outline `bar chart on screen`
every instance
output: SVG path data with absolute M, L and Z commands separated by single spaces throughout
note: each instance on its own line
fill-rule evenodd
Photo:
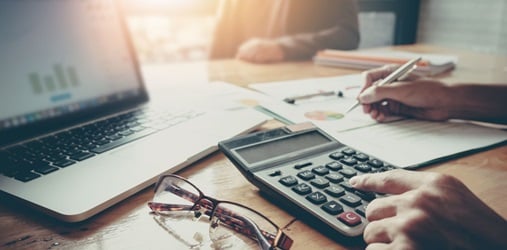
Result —
M 58 91 L 65 90 L 69 88 L 74 88 L 80 86 L 80 80 L 75 68 L 72 66 L 64 66 L 61 64 L 53 64 L 53 72 L 47 74 L 36 72 L 32 72 L 28 73 L 28 77 L 32 90 L 34 94 L 41 94 L 45 93 Z
M 54 64 L 52 67 L 52 72 L 46 73 L 32 72 L 28 73 L 28 78 L 33 94 L 38 95 L 49 95 L 49 100 L 53 103 L 71 99 L 72 97 L 70 90 L 78 88 L 81 85 L 79 77 L 74 66 L 65 66 L 61 64 Z

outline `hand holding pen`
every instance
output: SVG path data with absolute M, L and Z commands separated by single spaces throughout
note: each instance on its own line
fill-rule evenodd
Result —
M 411 74 L 395 82 L 381 86 L 376 85 L 375 83 L 391 74 L 396 68 L 390 67 L 383 67 L 365 71 L 365 85 L 358 98 L 362 106 L 363 111 L 368 114 L 375 120 L 381 122 L 390 121 L 392 117 L 406 117 L 436 121 L 442 121 L 453 118 L 463 119 L 463 114 L 459 114 L 462 104 L 467 102 L 467 97 L 462 94 L 461 85 L 453 85 L 434 79 L 419 76 L 415 74 Z M 495 94 L 489 93 L 488 96 L 495 96 Z M 463 113 L 470 115 L 470 111 Z
M 421 59 L 421 57 L 419 57 L 411 60 L 401 66 L 375 85 L 380 86 L 387 84 L 389 84 L 400 79 L 401 78 L 409 74 L 412 70 L 416 68 L 417 64 Z M 361 104 L 358 99 L 345 113 L 348 113 L 354 109 Z

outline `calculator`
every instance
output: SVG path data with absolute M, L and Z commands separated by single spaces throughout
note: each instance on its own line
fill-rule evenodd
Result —
M 250 182 L 260 189 L 261 193 L 267 194 L 268 198 L 327 235 L 334 235 L 338 233 L 343 236 L 350 237 L 361 236 L 368 222 L 365 217 L 365 210 L 370 201 L 382 195 L 376 193 L 357 190 L 351 187 L 348 181 L 351 177 L 365 173 L 380 172 L 398 168 L 386 162 L 341 143 L 311 123 L 302 123 L 235 137 L 218 143 L 220 150 L 224 153 L 246 178 Z

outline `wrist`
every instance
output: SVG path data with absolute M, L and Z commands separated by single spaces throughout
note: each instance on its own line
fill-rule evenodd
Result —
M 449 119 L 466 119 L 467 114 L 469 109 L 473 106 L 467 98 L 468 96 L 468 88 L 460 84 L 455 84 L 449 85 L 445 88 L 446 93 L 445 95 L 447 98 L 448 104 L 447 106 L 449 114 Z
M 507 123 L 507 113 L 504 108 L 507 103 L 505 96 L 507 95 L 507 87 L 500 85 L 489 85 L 471 84 L 461 84 L 449 85 L 447 96 L 449 100 L 449 118 L 470 120 L 500 123 Z

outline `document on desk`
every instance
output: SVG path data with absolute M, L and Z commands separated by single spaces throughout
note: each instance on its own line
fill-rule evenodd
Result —
M 341 142 L 362 151 L 380 158 L 385 161 L 400 167 L 409 168 L 416 168 L 437 162 L 482 150 L 484 149 L 507 141 L 507 132 L 503 130 L 481 126 L 469 123 L 459 121 L 443 122 L 434 122 L 415 120 L 402 120 L 394 122 L 370 126 L 365 128 L 340 132 L 331 127 L 322 128 L 328 133 Z
M 344 97 L 330 96 L 318 96 L 291 104 L 276 102 L 268 103 L 263 107 L 293 123 L 310 121 L 344 144 L 371 155 L 399 167 L 408 168 L 415 168 L 454 157 L 473 152 L 507 141 L 507 131 L 461 121 L 441 122 L 432 122 L 397 118 L 387 123 L 378 123 L 363 113 L 361 109 L 356 109 L 345 116 L 341 116 L 345 110 L 353 104 L 363 82 L 361 75 L 347 75 L 349 76 L 317 78 L 289 81 L 256 84 L 250 85 L 250 87 L 281 100 L 289 96 L 302 96 L 321 91 L 342 91 Z
M 297 123 L 310 121 L 319 126 L 328 126 L 336 128 L 338 132 L 372 125 L 377 123 L 367 115 L 363 113 L 361 109 L 354 110 L 345 116 L 345 112 L 350 106 L 354 104 L 364 81 L 362 75 L 356 74 L 338 77 L 329 77 L 277 82 L 253 84 L 249 85 L 249 87 L 259 91 L 280 100 L 280 102 L 260 103 L 264 108 L 276 114 L 290 123 Z M 295 102 L 292 104 L 282 101 L 287 98 L 296 98 Z M 309 95 L 316 95 L 310 98 L 303 98 L 299 99 L 297 98 Z M 325 95 L 317 95 L 322 92 Z

